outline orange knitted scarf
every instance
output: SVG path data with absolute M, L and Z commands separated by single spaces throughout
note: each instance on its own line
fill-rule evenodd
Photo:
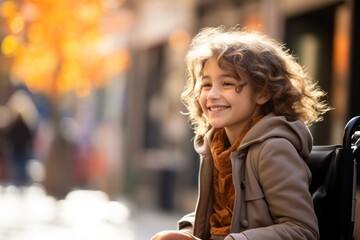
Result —
M 242 131 L 234 144 L 229 147 L 230 144 L 227 138 L 224 128 L 216 129 L 214 135 L 211 148 L 211 152 L 213 157 L 214 163 L 213 179 L 214 199 L 213 209 L 214 211 L 210 218 L 211 232 L 212 235 L 218 235 L 225 236 L 229 234 L 235 197 L 235 195 L 232 177 L 232 166 L 230 158 L 230 153 L 235 151 L 239 146 L 244 137 L 251 127 L 262 118 L 262 116 L 258 116 L 251 119 L 246 127 Z

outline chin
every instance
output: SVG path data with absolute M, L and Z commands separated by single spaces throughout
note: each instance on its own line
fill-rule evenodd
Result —
M 211 126 L 215 128 L 223 128 L 226 126 L 224 124 L 214 123 L 210 123 Z

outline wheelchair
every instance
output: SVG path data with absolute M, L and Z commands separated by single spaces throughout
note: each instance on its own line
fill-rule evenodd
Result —
M 340 240 L 354 240 L 354 228 L 360 219 L 355 219 L 356 213 L 356 195 L 360 188 L 356 185 L 360 183 L 357 177 L 357 164 L 360 158 L 360 115 L 351 119 L 346 125 L 344 129 L 343 140 L 342 144 L 334 145 L 314 146 L 310 154 L 310 159 L 307 163 L 312 173 L 312 181 L 310 187 L 310 191 L 312 195 L 315 210 L 318 220 L 321 240 L 329 239 Z M 360 236 L 355 237 L 360 240 Z M 356 228 L 355 232 L 360 230 Z

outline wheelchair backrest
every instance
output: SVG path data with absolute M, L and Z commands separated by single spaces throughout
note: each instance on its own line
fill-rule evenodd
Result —
M 315 211 L 319 223 L 320 239 L 349 240 L 353 239 L 355 217 L 356 197 L 356 159 L 359 152 L 356 144 L 353 144 L 352 137 L 355 131 L 360 125 L 360 117 L 355 117 L 349 121 L 345 128 L 343 143 L 342 145 L 314 146 L 307 163 L 312 173 L 312 181 L 309 189 L 313 199 Z

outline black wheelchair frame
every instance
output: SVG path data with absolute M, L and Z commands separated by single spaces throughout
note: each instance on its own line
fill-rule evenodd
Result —
M 357 163 L 360 154 L 360 138 L 356 137 L 360 127 L 360 115 L 351 119 L 346 125 L 344 129 L 343 141 L 341 145 L 314 146 L 309 158 L 308 165 L 312 173 L 313 178 L 310 187 L 310 191 L 312 195 L 316 214 L 318 219 L 321 240 L 327 239 L 342 240 L 354 240 L 354 234 L 355 217 L 356 203 L 357 171 Z

